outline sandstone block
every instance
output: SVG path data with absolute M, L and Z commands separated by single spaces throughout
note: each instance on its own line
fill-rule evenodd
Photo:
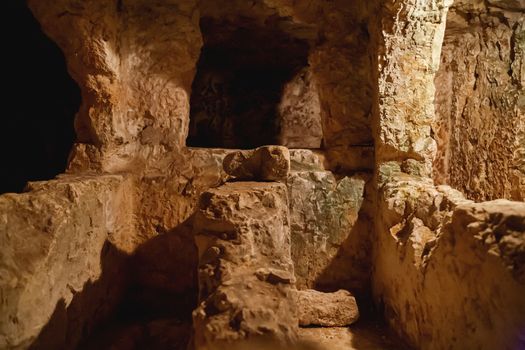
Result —
M 306 149 L 290 149 L 291 167 L 291 171 L 305 171 L 326 170 L 327 161 L 323 151 L 317 151 Z
M 357 321 L 359 317 L 359 313 L 355 298 L 348 291 L 342 290 L 331 293 L 325 293 L 313 290 L 302 290 L 297 292 L 298 300 L 298 306 L 299 322 L 301 326 L 311 326 L 309 325 L 332 327 L 340 327 L 349 325 Z
M 285 180 L 290 170 L 290 154 L 288 148 L 281 146 L 264 146 L 253 150 L 246 150 L 234 152 L 226 156 L 223 162 L 223 166 L 226 173 L 238 179 L 247 180 L 257 180 L 270 181 Z
M 194 220 L 194 230 L 199 259 L 199 305 L 193 314 L 195 334 L 195 349 L 201 350 L 243 348 L 240 343 L 248 341 L 257 341 L 263 339 L 273 344 L 285 345 L 293 342 L 296 336 L 298 324 L 295 305 L 293 267 L 290 254 L 290 234 L 286 185 L 277 183 L 236 182 L 226 184 L 218 188 L 209 190 L 202 195 L 199 207 Z

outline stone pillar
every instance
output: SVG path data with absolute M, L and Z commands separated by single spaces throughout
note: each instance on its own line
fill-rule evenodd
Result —
M 382 4 L 379 27 L 378 50 L 378 117 L 375 124 L 376 158 L 379 171 L 382 163 L 393 161 L 408 163 L 404 171 L 417 171 L 419 175 L 430 176 L 433 158 L 436 150 L 435 141 L 432 136 L 431 127 L 434 117 L 434 97 L 435 93 L 434 80 L 438 68 L 448 9 L 452 2 L 451 0 L 423 0 L 395 1 L 389 0 Z
M 290 251 L 290 229 L 286 185 L 274 182 L 238 182 L 226 184 L 202 194 L 194 222 L 195 239 L 199 255 L 199 304 L 193 315 L 195 334 L 195 349 L 200 350 L 245 348 L 254 344 L 260 344 L 285 347 L 294 341 L 298 327 L 298 322 L 294 298 L 295 289 L 293 267 Z

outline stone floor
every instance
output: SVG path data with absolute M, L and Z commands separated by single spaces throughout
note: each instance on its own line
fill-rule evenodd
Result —
M 114 325 L 107 328 L 93 337 L 89 342 L 79 348 L 83 350 L 107 349 L 116 350 L 161 349 L 186 350 L 188 341 L 191 337 L 191 324 L 175 320 L 157 320 L 150 322 L 122 325 Z M 309 328 L 300 328 L 299 334 L 301 345 L 293 350 L 405 350 L 410 349 L 386 328 L 377 324 L 369 322 L 363 323 L 359 322 L 351 327 L 335 327 L 325 328 L 321 327 Z
M 370 324 L 368 325 L 357 325 L 350 327 L 316 328 L 301 328 L 299 334 L 302 341 L 306 343 L 305 349 L 320 350 L 402 350 L 410 349 L 383 327 Z

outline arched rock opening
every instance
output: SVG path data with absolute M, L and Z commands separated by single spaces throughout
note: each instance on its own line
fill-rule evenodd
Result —
M 294 147 L 319 148 L 322 136 L 319 101 L 316 89 L 308 69 L 309 41 L 296 36 L 285 28 L 288 23 L 282 20 L 270 18 L 263 22 L 252 19 L 240 18 L 233 20 L 222 20 L 203 17 L 200 23 L 204 44 L 197 66 L 197 72 L 192 86 L 190 126 L 187 146 L 230 148 L 252 148 L 267 144 L 284 144 Z M 315 121 L 308 130 L 302 130 L 300 137 L 303 141 L 293 140 L 290 119 L 298 113 L 306 116 Z

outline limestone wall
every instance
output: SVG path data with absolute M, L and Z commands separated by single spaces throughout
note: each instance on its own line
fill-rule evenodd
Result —
M 377 66 L 377 105 L 375 105 L 374 132 L 377 169 L 384 161 L 417 162 L 420 173 L 430 175 L 432 168 L 432 160 L 436 148 L 431 129 L 431 124 L 434 119 L 434 77 L 438 68 L 448 6 L 453 2 L 449 0 L 417 1 L 384 1 L 377 18 L 378 23 L 377 42 L 378 57 Z
M 117 288 L 126 282 L 113 279 L 128 254 L 134 253 L 132 284 L 178 296 L 196 291 L 197 258 L 190 222 L 201 194 L 229 179 L 221 167 L 226 150 L 187 148 L 185 144 L 188 132 L 191 86 L 202 43 L 198 20 L 205 17 L 229 20 L 243 16 L 262 23 L 276 17 L 290 35 L 305 37 L 311 45 L 308 60 L 311 77 L 318 89 L 324 151 L 292 151 L 292 171 L 286 181 L 290 214 L 291 248 L 299 287 L 366 289 L 371 276 L 376 303 L 384 306 L 385 315 L 394 329 L 419 348 L 491 348 L 501 342 L 511 349 L 524 314 L 523 242 L 525 210 L 521 203 L 501 201 L 475 204 L 448 187 L 435 187 L 431 179 L 433 167 L 436 181 L 449 183 L 475 199 L 508 198 L 523 199 L 523 124 L 522 1 L 458 2 L 447 22 L 449 0 L 372 1 L 368 2 L 263 0 L 259 1 L 130 0 L 117 2 L 61 0 L 47 2 L 30 0 L 29 5 L 45 31 L 64 50 L 71 74 L 82 89 L 82 106 L 76 118 L 77 142 L 73 148 L 66 177 L 32 186 L 29 193 L 0 196 L 0 238 L 3 242 L 0 284 L 9 307 L 0 320 L 0 346 L 26 348 L 38 336 L 41 347 L 76 344 L 117 301 L 120 289 L 107 289 L 111 280 Z
M 477 199 L 500 197 L 502 181 L 516 192 L 519 184 L 509 185 L 517 155 L 521 154 L 519 111 L 513 91 L 520 69 L 508 66 L 511 49 L 509 38 L 511 32 L 498 25 L 499 21 L 507 21 L 498 14 L 492 22 L 457 31 L 454 21 L 476 20 L 476 15 L 458 15 L 457 9 L 467 3 L 459 2 L 446 23 L 447 8 L 452 2 L 409 2 L 384 2 L 379 20 L 383 31 L 379 34 L 378 109 L 374 126 L 377 191 L 373 267 L 373 291 L 375 300 L 393 329 L 417 348 L 426 349 L 457 348 L 516 348 L 525 322 L 523 297 L 525 284 L 523 279 L 524 205 L 518 202 L 499 201 L 474 204 L 457 191 L 445 186 L 435 187 L 430 174 L 445 174 L 439 163 L 433 161 L 437 150 L 439 160 L 443 160 L 443 154 L 457 152 L 449 161 L 463 178 L 457 182 L 459 190 L 465 190 L 468 177 L 481 185 L 476 187 Z M 457 106 L 447 101 L 455 101 L 462 98 L 472 98 L 472 110 L 465 108 L 467 119 L 457 117 L 455 126 L 444 127 L 443 116 Z M 460 62 L 464 59 L 472 63 L 471 69 L 480 73 L 478 90 L 464 90 L 467 74 Z M 494 177 L 494 188 L 489 188 L 493 180 L 479 181 L 480 177 L 471 173 L 471 165 L 483 158 Z M 468 147 L 468 141 L 477 138 L 487 140 L 499 133 L 502 139 L 489 146 L 477 149 Z M 508 6 L 515 10 L 521 2 L 489 2 L 501 11 Z M 489 108 L 501 111 L 505 116 L 496 113 L 484 122 L 474 122 L 474 117 L 489 118 Z M 506 45 L 489 45 L 494 31 Z M 442 41 L 446 34 L 446 40 L 439 70 Z M 500 76 L 498 72 L 503 67 L 513 68 Z M 437 127 L 432 128 L 436 115 L 433 106 L 437 106 Z M 514 24 L 512 30 L 519 30 L 520 25 Z M 437 98 L 434 105 L 434 94 L 437 88 Z M 456 154 L 466 155 L 461 160 Z M 457 85 L 450 85 L 451 78 Z
M 525 308 L 525 258 L 524 254 L 525 224 L 525 203 L 499 200 L 477 204 L 465 199 L 460 193 L 446 186 L 434 187 L 430 180 L 399 173 L 390 178 L 390 182 L 381 189 L 379 205 L 383 214 L 376 223 L 377 232 L 374 259 L 374 294 L 377 301 L 384 309 L 385 317 L 394 329 L 418 349 L 494 349 L 515 349 L 522 345 Z
M 134 204 L 130 180 L 122 176 L 113 175 L 98 177 L 65 177 L 58 180 L 30 184 L 31 191 L 21 194 L 8 194 L 0 197 L 0 272 L 0 293 L 2 297 L 2 311 L 0 315 L 0 348 L 7 349 L 27 348 L 30 344 L 42 348 L 72 348 L 102 319 L 108 316 L 119 300 L 125 284 L 124 262 L 129 251 L 133 249 L 134 230 L 131 210 Z
M 436 90 L 436 121 L 434 128 L 438 147 L 438 151 L 434 165 L 434 179 L 441 184 L 448 184 L 464 192 L 468 198 L 479 201 L 500 198 L 525 200 L 525 102 L 523 93 L 525 81 L 525 3 L 517 1 L 456 1 L 448 17 L 440 68 L 435 78 Z

